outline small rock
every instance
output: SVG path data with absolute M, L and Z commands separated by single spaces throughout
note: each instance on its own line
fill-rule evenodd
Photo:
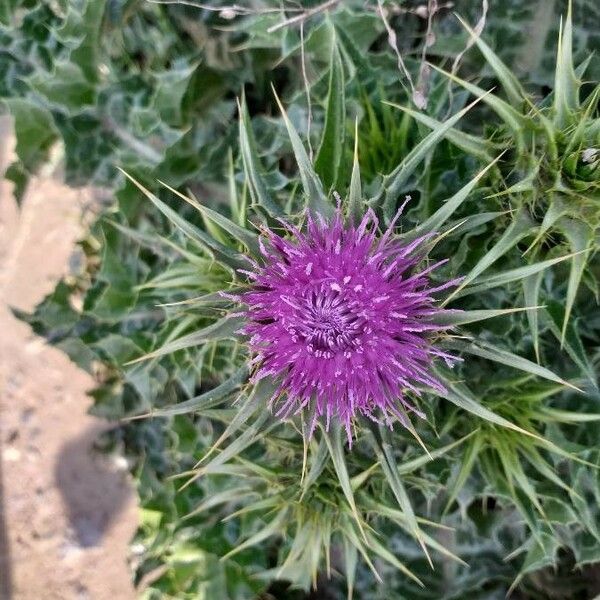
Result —
M 7 462 L 18 462 L 21 458 L 21 452 L 17 449 L 13 447 L 10 447 L 3 450 L 3 460 Z

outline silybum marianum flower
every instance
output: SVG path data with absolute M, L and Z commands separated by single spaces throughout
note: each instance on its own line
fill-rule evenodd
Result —
M 323 419 L 328 429 L 331 419 L 338 419 L 345 426 L 350 444 L 352 420 L 359 414 L 390 425 L 395 418 L 406 425 L 408 412 L 424 416 L 406 396 L 407 390 L 419 396 L 423 387 L 444 392 L 443 384 L 429 372 L 432 361 L 439 356 L 450 362 L 453 358 L 434 346 L 432 339 L 443 328 L 432 323 L 432 317 L 443 310 L 436 307 L 432 294 L 456 284 L 456 279 L 433 288 L 428 275 L 445 260 L 417 272 L 416 268 L 423 258 L 423 244 L 430 234 L 404 244 L 393 237 L 393 225 L 378 236 L 378 220 L 370 209 L 359 224 L 345 224 L 339 207 L 331 221 L 308 215 L 305 232 L 282 221 L 285 238 L 266 228 L 260 241 L 263 264 L 252 262 L 252 270 L 245 271 L 251 286 L 237 298 L 246 305 L 245 314 L 248 320 L 245 330 L 253 353 L 254 381 L 270 376 L 279 384 L 271 403 L 278 416 L 286 418 L 305 409 L 309 416 L 309 432 L 313 431 L 318 419 Z

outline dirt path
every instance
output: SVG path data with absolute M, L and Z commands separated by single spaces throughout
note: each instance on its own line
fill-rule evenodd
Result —
M 137 517 L 135 502 L 124 466 L 94 454 L 90 448 L 106 424 L 85 414 L 91 402 L 85 392 L 93 387 L 92 379 L 76 367 L 61 353 L 34 336 L 29 327 L 14 318 L 7 306 L 30 310 L 52 289 L 57 279 L 67 271 L 74 244 L 81 232 L 80 217 L 82 203 L 91 201 L 87 192 L 70 190 L 50 177 L 39 177 L 33 183 L 20 211 L 16 208 L 8 183 L 0 182 L 0 599 L 127 600 L 134 597 L 127 564 L 128 544 L 135 530 Z M 7 144 L 7 120 L 0 120 L 0 174 L 9 159 L 13 144 Z

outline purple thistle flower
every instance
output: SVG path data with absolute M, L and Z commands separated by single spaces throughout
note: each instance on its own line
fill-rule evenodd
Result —
M 308 216 L 306 233 L 282 221 L 289 235 L 286 239 L 265 228 L 260 244 L 264 265 L 252 262 L 253 271 L 244 271 L 251 280 L 250 289 L 237 298 L 247 306 L 244 314 L 250 320 L 243 331 L 250 336 L 249 346 L 255 355 L 251 364 L 257 365 L 253 382 L 270 375 L 280 384 L 269 405 L 277 404 L 276 415 L 284 419 L 305 409 L 310 413 L 309 433 L 313 432 L 318 419 L 324 417 L 327 429 L 333 417 L 345 425 L 350 445 L 352 420 L 358 414 L 391 425 L 394 416 L 407 426 L 407 412 L 425 417 L 405 396 L 407 389 L 419 397 L 422 386 L 443 392 L 445 387 L 430 372 L 431 361 L 438 356 L 450 362 L 455 358 L 434 347 L 431 337 L 446 328 L 432 323 L 431 317 L 441 312 L 430 294 L 457 284 L 455 280 L 430 288 L 429 273 L 446 260 L 415 273 L 415 266 L 423 259 L 422 244 L 432 233 L 405 244 L 393 239 L 392 232 L 397 217 L 384 234 L 378 237 L 378 220 L 370 208 L 359 225 L 345 225 L 339 208 L 330 222 Z

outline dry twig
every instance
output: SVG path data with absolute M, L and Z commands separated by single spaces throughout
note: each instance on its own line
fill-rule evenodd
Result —
M 294 25 L 298 23 L 302 23 L 306 20 L 322 12 L 329 10 L 339 4 L 340 0 L 328 0 L 328 1 L 320 5 L 305 11 L 300 14 L 285 20 L 271 27 L 267 31 L 269 34 L 287 26 Z

